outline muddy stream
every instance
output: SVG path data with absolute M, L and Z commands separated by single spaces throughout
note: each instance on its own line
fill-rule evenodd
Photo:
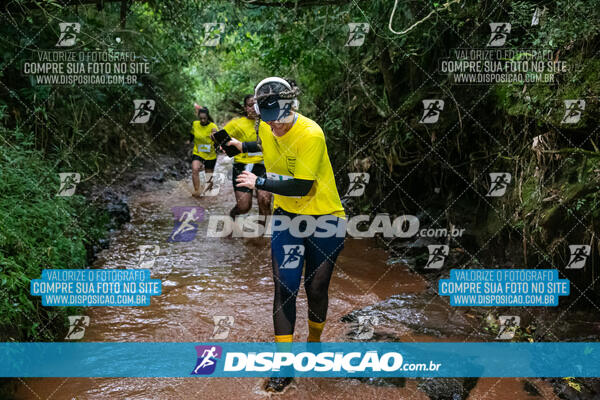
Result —
M 206 238 L 208 215 L 227 215 L 235 202 L 230 182 L 223 184 L 218 197 L 191 198 L 191 179 L 165 181 L 151 190 L 130 194 L 131 222 L 126 224 L 111 239 L 110 248 L 99 253 L 94 268 L 139 268 L 139 245 L 160 245 L 160 252 L 152 268 L 152 278 L 162 280 L 162 295 L 152 297 L 150 307 L 93 307 L 86 309 L 91 321 L 83 340 L 93 342 L 210 342 L 214 327 L 213 315 L 233 316 L 235 321 L 226 341 L 272 341 L 272 282 L 268 239 Z M 347 314 L 382 301 L 392 296 L 400 296 L 400 307 L 406 303 L 405 312 L 395 312 L 382 319 L 373 340 L 430 341 L 478 341 L 457 329 L 457 334 L 435 335 L 413 329 L 421 324 L 443 327 L 451 322 L 453 311 L 445 299 L 434 298 L 424 301 L 418 297 L 426 290 L 427 282 L 403 264 L 387 265 L 387 253 L 368 239 L 348 239 L 337 263 L 331 283 L 328 319 L 322 339 L 326 341 L 351 341 L 352 324 L 341 320 Z M 37 378 L 21 380 L 16 399 L 257 399 L 269 396 L 261 390 L 265 378 Z M 418 399 L 440 398 L 431 390 L 424 390 L 421 381 L 414 379 L 385 381 L 338 378 L 299 378 L 285 394 L 276 397 L 288 399 Z M 529 379 L 540 394 L 534 396 L 524 388 L 525 379 L 478 379 L 467 399 L 513 399 L 555 398 L 550 385 L 538 379 Z M 175 206 L 201 206 L 206 211 L 196 237 L 192 242 L 167 242 L 173 227 L 173 216 L 170 209 Z M 307 310 L 305 293 L 301 290 L 298 299 L 298 315 L 294 340 L 305 340 L 307 335 Z M 216 171 L 225 173 L 232 166 L 220 164 Z M 258 212 L 254 203 L 252 213 Z

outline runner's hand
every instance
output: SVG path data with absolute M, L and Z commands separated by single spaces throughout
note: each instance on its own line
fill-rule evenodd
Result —
M 240 141 L 234 138 L 231 138 L 227 143 L 224 143 L 229 146 L 233 146 L 239 150 L 241 152 L 243 151 L 242 144 Z
M 251 189 L 255 189 L 255 184 L 257 177 L 256 175 L 248 171 L 243 171 L 242 173 L 238 175 L 236 180 L 238 188 L 239 187 L 245 187 Z

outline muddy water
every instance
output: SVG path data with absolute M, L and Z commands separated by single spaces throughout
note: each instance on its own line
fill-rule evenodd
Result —
M 229 182 L 222 187 L 218 197 L 191 198 L 191 183 L 186 180 L 166 182 L 154 190 L 132 196 L 130 204 L 132 219 L 111 241 L 110 248 L 100 254 L 95 268 L 139 268 L 139 245 L 159 245 L 161 250 L 152 269 L 152 278 L 162 280 L 163 295 L 153 297 L 149 307 L 89 307 L 90 324 L 85 333 L 85 341 L 112 342 L 164 341 L 181 342 L 210 342 L 214 327 L 213 315 L 232 315 L 236 321 L 226 341 L 271 341 L 273 333 L 271 315 L 273 289 L 268 242 L 264 239 L 206 238 L 208 215 L 227 215 L 233 204 L 233 194 Z M 183 399 L 199 398 L 234 399 L 263 398 L 267 395 L 261 390 L 264 378 L 54 378 L 53 379 L 23 379 L 17 395 L 18 399 Z M 323 341 L 348 341 L 349 326 L 339 318 L 352 311 L 376 303 L 396 294 L 421 293 L 426 287 L 426 282 L 403 265 L 386 266 L 386 253 L 368 240 L 348 239 L 339 258 L 331 283 L 329 317 L 323 336 Z M 320 378 L 304 378 L 295 380 L 292 387 L 279 398 L 326 399 L 369 398 L 428 399 L 427 395 L 417 388 L 417 381 L 408 379 L 403 387 L 366 384 L 354 379 Z M 194 240 L 190 242 L 167 243 L 173 225 L 172 206 L 202 206 L 205 210 L 205 217 Z M 519 379 L 480 379 L 469 399 L 529 399 Z M 458 337 L 439 338 L 415 333 L 401 323 L 380 328 L 403 341 L 463 341 Z M 305 340 L 307 333 L 307 310 L 305 294 L 301 292 L 298 299 L 298 316 L 294 340 Z M 554 398 L 550 389 L 541 382 L 535 381 L 544 398 Z

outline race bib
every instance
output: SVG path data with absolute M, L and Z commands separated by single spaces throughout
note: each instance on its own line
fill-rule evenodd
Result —
M 247 155 L 249 157 L 257 156 L 261 156 L 264 154 L 261 152 L 248 152 Z
M 211 145 L 209 144 L 201 144 L 196 146 L 199 152 L 204 152 L 209 153 L 211 150 Z
M 276 173 L 267 172 L 267 177 L 268 179 L 279 180 L 287 180 L 294 179 L 294 177 L 292 176 L 276 174 Z

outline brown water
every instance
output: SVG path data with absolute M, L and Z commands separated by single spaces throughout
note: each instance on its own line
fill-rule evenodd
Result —
M 224 185 L 219 196 L 196 199 L 190 197 L 192 183 L 187 180 L 166 182 L 152 191 L 135 194 L 130 199 L 132 219 L 111 241 L 110 248 L 100 253 L 95 268 L 137 268 L 140 245 L 157 244 L 162 248 L 152 269 L 152 278 L 162 280 L 162 295 L 153 297 L 149 307 L 93 307 L 87 309 L 91 324 L 85 331 L 85 341 L 112 342 L 211 342 L 214 315 L 232 315 L 236 320 L 226 341 L 272 341 L 272 285 L 269 244 L 265 239 L 205 238 L 207 215 L 227 215 L 234 202 L 231 184 Z M 16 399 L 190 399 L 194 398 L 241 399 L 269 397 L 261 389 L 264 378 L 46 378 L 42 379 L 22 379 Z M 394 294 L 419 293 L 425 289 L 426 282 L 403 265 L 386 266 L 386 253 L 369 240 L 348 239 L 340 256 L 331 282 L 329 315 L 323 337 L 323 341 L 348 341 L 349 324 L 340 322 L 342 316 L 352 311 L 378 302 Z M 409 379 L 404 387 L 370 385 L 354 379 L 332 378 L 300 378 L 279 398 L 322 399 L 368 399 L 391 398 L 416 400 L 430 398 L 417 388 L 417 381 Z M 204 206 L 206 215 L 195 238 L 192 242 L 167 243 L 173 224 L 171 206 Z M 480 379 L 468 399 L 529 399 L 520 379 L 488 379 Z M 460 337 L 443 339 L 416 334 L 401 324 L 382 328 L 405 341 L 462 341 Z M 298 316 L 294 340 L 305 340 L 307 333 L 307 311 L 305 295 L 302 291 L 298 298 Z M 543 398 L 554 399 L 551 388 L 540 380 L 531 380 L 541 390 Z

